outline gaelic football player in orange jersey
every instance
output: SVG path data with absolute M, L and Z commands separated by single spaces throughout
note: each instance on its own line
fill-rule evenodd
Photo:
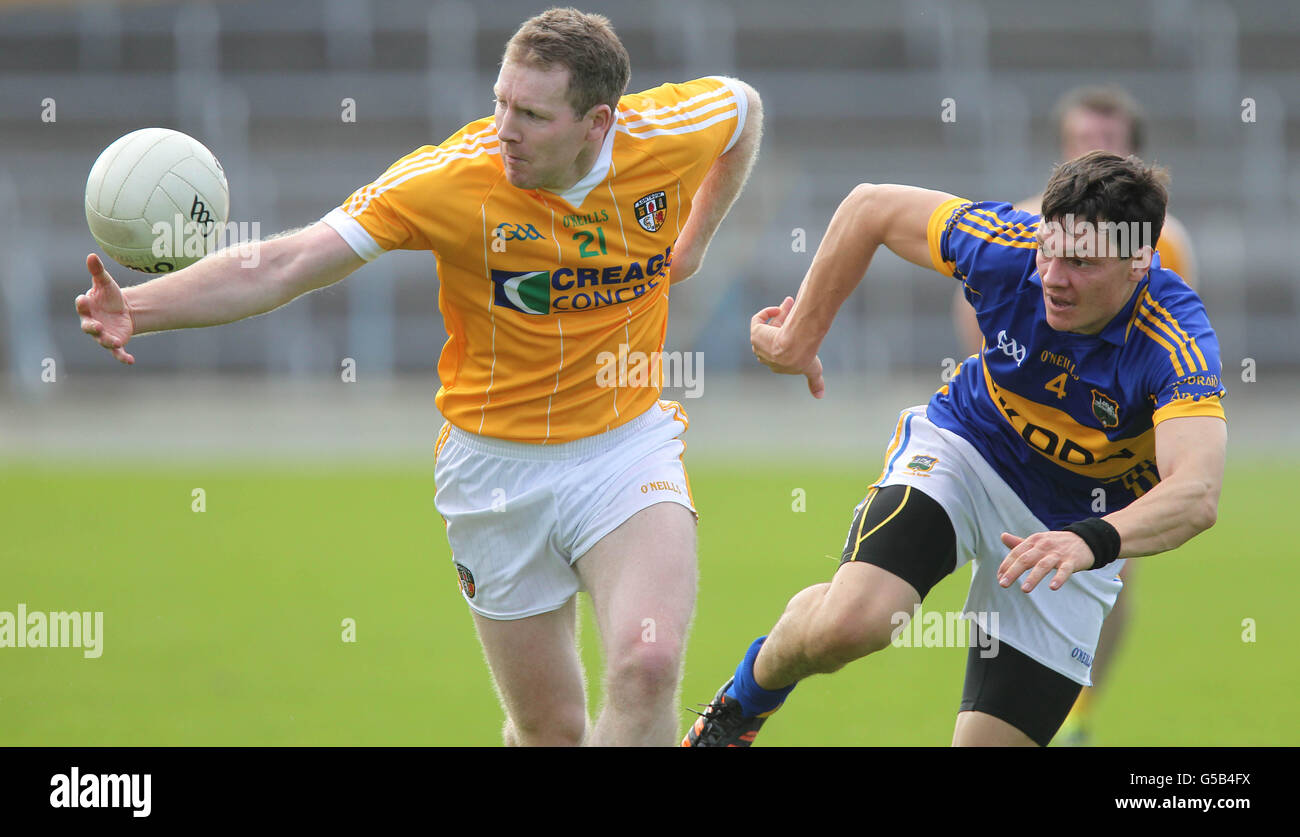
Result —
M 1072 89 L 1062 96 L 1055 108 L 1063 162 L 1095 150 L 1109 151 L 1124 156 L 1141 153 L 1145 136 L 1145 126 L 1141 108 L 1134 98 L 1122 88 L 1111 86 L 1087 86 Z M 1134 571 L 1132 563 L 1125 565 L 1121 577 L 1129 588 L 1126 595 L 1119 598 L 1102 631 L 1092 672 L 1093 686 L 1084 689 L 1057 737 L 1060 744 L 1085 745 L 1091 741 L 1091 713 L 1095 692 L 1100 686 L 1119 647 L 1131 617 Z M 1195 258 L 1187 229 L 1172 215 L 1167 213 L 1158 248 L 1162 267 L 1175 273 L 1194 289 L 1199 281 Z M 962 288 L 954 293 L 954 322 L 967 352 L 980 352 L 982 340 L 973 307 L 966 301 Z M 1041 212 L 1042 197 L 1040 193 L 1016 203 L 1017 209 L 1037 214 Z
M 751 87 L 731 78 L 709 77 L 624 96 L 630 70 L 627 52 L 604 17 L 554 8 L 525 22 L 507 44 L 494 90 L 495 114 L 468 125 L 437 147 L 427 146 L 405 156 L 314 226 L 260 244 L 260 266 L 242 269 L 234 256 L 217 253 L 177 273 L 120 291 L 94 254 L 86 260 L 94 285 L 76 300 L 83 329 L 124 363 L 135 362 L 124 346 L 135 333 L 221 324 L 271 310 L 309 291 L 337 282 L 389 249 L 429 250 L 437 257 L 441 309 L 449 334 L 439 361 L 438 407 L 447 421 L 435 446 L 436 505 L 445 522 L 463 597 L 471 612 L 504 708 L 507 745 L 675 744 L 678 687 L 696 589 L 695 514 L 682 457 L 686 418 L 679 404 L 660 402 L 660 370 L 670 286 L 698 270 L 710 240 L 741 190 L 756 157 L 761 134 L 761 103 Z M 607 667 L 606 703 L 593 727 L 587 720 L 584 676 L 575 645 L 575 595 L 582 588 L 591 595 Z

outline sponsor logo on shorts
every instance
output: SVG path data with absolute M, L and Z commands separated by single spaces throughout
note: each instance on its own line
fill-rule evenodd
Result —
M 939 460 L 937 457 L 917 454 L 905 467 L 915 472 L 931 472 Z
M 458 562 L 455 565 L 458 572 L 460 589 L 467 597 L 473 599 L 476 589 L 474 578 L 472 572 L 465 566 Z
M 675 483 L 666 481 L 653 481 L 651 482 L 643 483 L 640 488 L 641 493 L 645 494 L 654 491 L 671 491 L 680 494 L 685 493 Z
M 662 190 L 645 195 L 634 202 L 634 208 L 635 216 L 640 226 L 648 232 L 654 233 L 660 229 L 666 219 L 666 193 Z
M 1071 656 L 1072 658 L 1086 667 L 1091 667 L 1093 658 L 1091 654 L 1078 647 L 1072 648 Z
M 1119 405 L 1115 400 L 1094 388 L 1090 390 L 1093 396 L 1092 409 L 1094 415 L 1104 428 L 1111 429 L 1117 427 L 1119 423 Z

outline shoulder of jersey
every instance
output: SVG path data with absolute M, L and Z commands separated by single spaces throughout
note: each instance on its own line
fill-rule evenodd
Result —
M 668 98 L 663 95 L 671 85 L 665 85 L 635 94 L 626 94 L 620 99 L 618 107 L 618 132 L 636 140 L 665 135 L 694 133 L 714 123 L 721 112 L 728 108 L 734 108 L 734 94 L 728 85 L 717 79 L 716 84 L 684 99 Z
M 1204 305 L 1198 294 L 1191 288 L 1175 273 L 1167 269 L 1162 268 L 1149 271 L 1149 281 L 1145 293 L 1171 309 L 1181 310 L 1198 309 L 1204 312 Z
M 423 146 L 395 163 L 390 172 L 399 171 L 404 176 L 424 175 L 439 172 L 455 171 L 458 177 L 480 170 L 487 177 L 499 177 L 503 171 L 500 161 L 499 144 L 493 119 L 486 117 L 469 124 L 437 146 Z
M 1210 372 L 1215 361 L 1200 339 L 1212 330 L 1205 307 L 1195 292 L 1173 273 L 1165 270 L 1150 271 L 1148 285 L 1141 290 L 1130 321 L 1129 339 L 1136 337 L 1135 349 L 1153 359 L 1160 370 L 1171 369 L 1180 376 Z

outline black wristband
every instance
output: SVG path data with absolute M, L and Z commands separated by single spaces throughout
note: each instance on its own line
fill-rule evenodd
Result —
M 1098 569 L 1116 560 L 1119 556 L 1121 545 L 1120 535 L 1112 525 L 1100 518 L 1093 517 L 1067 525 L 1060 531 L 1069 531 L 1081 537 L 1094 554 L 1094 564 L 1088 569 Z

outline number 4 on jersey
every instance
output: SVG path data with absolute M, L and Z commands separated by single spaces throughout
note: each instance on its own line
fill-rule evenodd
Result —
M 1058 399 L 1063 399 L 1066 397 L 1065 384 L 1067 377 L 1067 373 L 1062 373 L 1045 384 L 1045 389 L 1050 391 L 1056 393 Z

